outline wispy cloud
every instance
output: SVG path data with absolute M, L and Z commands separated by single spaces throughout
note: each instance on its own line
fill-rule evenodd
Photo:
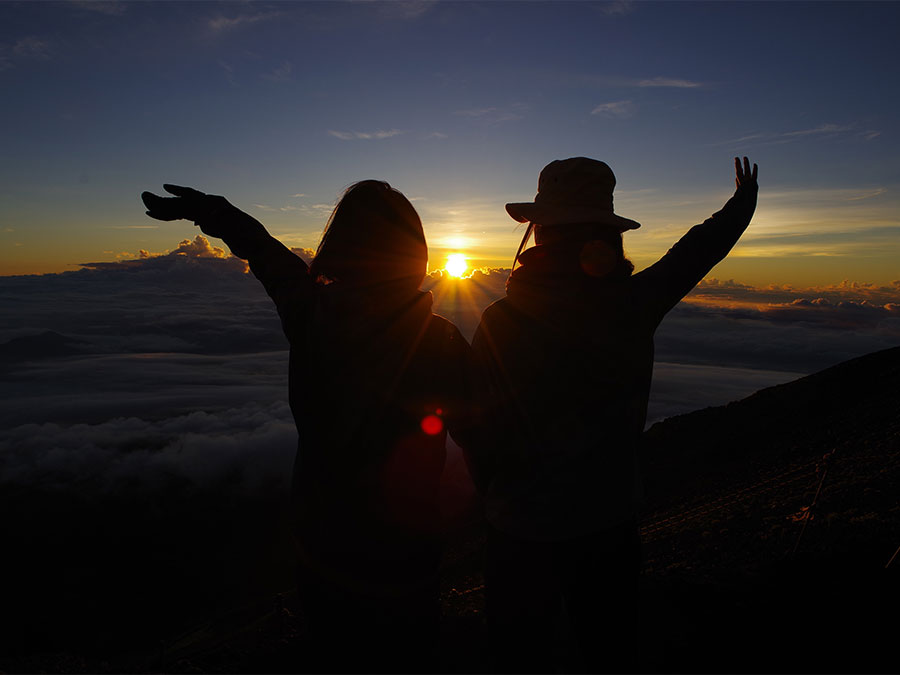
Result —
M 661 77 L 654 77 L 654 78 L 639 80 L 634 85 L 643 88 L 650 87 L 673 88 L 695 88 L 702 87 L 703 83 L 684 79 Z
M 223 60 L 219 60 L 217 63 L 224 73 L 225 77 L 229 84 L 233 85 L 237 84 L 235 77 L 235 69 L 232 65 L 227 62 Z
M 30 36 L 18 40 L 12 49 L 13 55 L 17 57 L 45 60 L 50 58 L 50 46 L 47 41 L 36 37 Z
M 209 19 L 206 24 L 209 30 L 216 34 L 220 34 L 234 30 L 244 26 L 250 25 L 281 16 L 281 12 L 277 12 L 269 11 L 256 14 L 248 14 L 229 17 L 219 15 Z
M 262 78 L 275 82 L 286 82 L 292 80 L 292 64 L 288 61 L 284 61 L 279 67 L 275 68 L 272 72 L 264 74 Z
M 343 131 L 335 130 L 330 130 L 326 133 L 341 140 L 381 140 L 397 136 L 404 133 L 402 130 L 393 129 L 389 130 L 380 130 L 373 132 Z
M 0 45 L 0 59 L 8 61 L 11 65 L 17 61 L 29 60 L 38 61 L 48 61 L 52 55 L 50 44 L 47 40 L 30 35 L 17 40 L 12 46 Z
M 850 130 L 853 126 L 844 126 L 833 124 L 822 124 L 817 127 L 789 132 L 784 133 L 781 135 L 788 138 L 793 137 L 812 136 L 817 135 L 832 134 Z
M 33 36 L 27 36 L 19 39 L 13 45 L 6 45 L 0 44 L 0 71 L 9 70 L 24 61 L 46 61 L 52 57 L 52 49 L 50 44 L 47 40 Z
M 716 146 L 728 145 L 737 146 L 751 143 L 759 145 L 783 144 L 809 138 L 833 138 L 845 136 L 855 129 L 854 125 L 841 125 L 830 123 L 823 123 L 814 127 L 796 130 L 780 132 L 764 131 L 751 133 L 740 137 L 712 144 Z M 877 131 L 869 131 L 862 135 L 867 141 L 881 134 Z
M 296 211 L 304 211 L 309 209 L 305 207 L 290 205 L 279 207 L 275 207 L 263 204 L 253 204 L 254 207 L 265 212 L 283 212 L 281 213 Z
M 880 187 L 857 195 L 846 197 L 846 201 L 859 201 L 879 196 L 887 192 L 886 188 Z
M 636 108 L 630 99 L 605 103 L 596 106 L 591 112 L 592 115 L 597 115 L 622 119 L 633 116 Z

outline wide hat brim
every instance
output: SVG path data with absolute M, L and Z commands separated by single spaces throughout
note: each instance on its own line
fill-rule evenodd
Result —
M 546 205 L 533 202 L 507 203 L 505 207 L 509 215 L 515 220 L 522 223 L 529 222 L 546 226 L 587 223 L 595 223 L 616 227 L 621 232 L 637 229 L 641 226 L 638 222 L 617 215 L 611 211 L 592 206 L 574 206 Z

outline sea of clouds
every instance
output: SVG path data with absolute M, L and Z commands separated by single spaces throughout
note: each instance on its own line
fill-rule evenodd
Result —
M 53 495 L 75 500 L 98 519 L 96 504 L 155 503 L 163 494 L 168 528 L 181 509 L 203 510 L 202 504 L 248 504 L 262 494 L 271 509 L 282 508 L 287 495 L 297 436 L 287 404 L 287 344 L 271 301 L 243 262 L 198 235 L 163 254 L 142 253 L 137 257 L 116 263 L 88 263 L 76 272 L 0 279 L 0 489 L 15 489 L 15 508 L 33 509 L 28 500 L 47 500 Z M 820 289 L 761 288 L 707 279 L 665 319 L 657 333 L 655 371 L 649 422 L 712 405 L 721 405 L 851 358 L 900 344 L 900 281 L 886 287 L 848 283 Z M 433 271 L 424 285 L 434 295 L 436 312 L 449 318 L 471 339 L 483 308 L 504 294 L 508 269 L 477 270 L 461 281 Z M 451 444 L 444 488 L 447 514 L 463 512 L 472 491 L 457 447 Z M 238 541 L 216 550 L 186 552 L 178 559 L 208 566 Z M 28 531 L 28 515 L 14 532 L 17 537 Z M 48 516 L 34 525 L 46 528 L 55 520 Z M 294 250 L 307 260 L 312 251 Z
M 119 449 L 143 445 L 148 464 L 129 459 L 137 481 L 155 482 L 154 472 L 190 474 L 193 481 L 211 480 L 226 466 L 246 464 L 248 480 L 267 469 L 285 485 L 296 439 L 287 405 L 287 346 L 275 308 L 244 262 L 200 236 L 182 242 L 170 252 L 113 263 L 86 263 L 80 271 L 34 276 L 0 277 L 0 481 L 42 476 L 43 467 L 57 477 L 76 465 L 83 472 L 89 464 L 112 475 L 125 470 L 116 459 Z M 849 283 L 821 289 L 760 288 L 708 279 L 667 316 L 656 335 L 656 364 L 648 422 L 712 405 L 720 405 L 854 357 L 900 344 L 900 281 L 887 288 Z M 435 311 L 453 320 L 470 339 L 485 307 L 504 294 L 508 270 L 486 268 L 460 281 L 432 271 L 424 285 L 435 297 Z M 215 439 L 219 452 L 207 450 L 203 439 Z M 297 254 L 308 259 L 312 251 L 296 249 Z

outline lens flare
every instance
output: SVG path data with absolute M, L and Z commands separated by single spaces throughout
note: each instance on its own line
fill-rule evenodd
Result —
M 456 253 L 448 255 L 445 269 L 452 277 L 460 277 L 464 274 L 468 267 L 465 255 L 460 253 Z
M 422 431 L 429 435 L 438 435 L 443 429 L 443 421 L 437 415 L 429 414 L 422 419 L 421 424 Z

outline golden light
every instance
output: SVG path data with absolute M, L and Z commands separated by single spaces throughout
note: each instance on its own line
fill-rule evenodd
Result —
M 464 274 L 468 267 L 465 255 L 460 253 L 454 253 L 449 255 L 448 255 L 445 269 L 452 277 L 460 277 Z

